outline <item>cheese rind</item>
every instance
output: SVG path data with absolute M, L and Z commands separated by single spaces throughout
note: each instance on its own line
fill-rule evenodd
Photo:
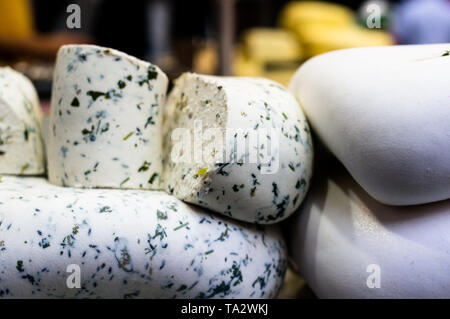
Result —
M 337 158 L 341 161 L 355 179 L 371 196 L 385 204 L 396 205 L 409 205 L 422 204 L 450 198 L 450 115 L 448 85 L 445 79 L 450 71 L 450 58 L 446 54 L 450 48 L 450 44 L 437 44 L 353 49 L 331 52 L 312 59 L 302 65 L 293 78 L 289 87 L 298 99 L 316 133 Z
M 427 204 L 403 207 L 383 205 L 369 196 L 351 177 L 343 168 L 339 167 L 330 174 L 316 178 L 307 197 L 295 217 L 291 220 L 289 244 L 291 257 L 300 274 L 308 283 L 319 298 L 450 298 L 450 254 L 448 248 L 450 244 L 450 200 Z
M 37 93 L 33 85 L 30 80 L 21 74 L 8 67 L 0 68 L 0 174 L 31 175 L 40 175 L 45 173 L 45 154 L 41 130 L 41 125 L 40 121 L 42 116 Z
M 166 75 L 156 66 L 112 49 L 89 45 L 69 45 L 61 47 L 58 53 L 54 76 L 50 122 L 48 138 L 49 179 L 53 184 L 75 187 L 88 187 L 158 189 L 162 168 L 161 164 L 162 150 L 161 142 L 162 108 L 164 103 L 168 82 Z
M 272 298 L 276 296 L 281 285 L 287 264 L 284 240 L 275 226 L 265 228 L 241 224 L 225 218 L 218 218 L 199 208 L 190 206 L 162 192 L 133 190 L 77 189 L 52 185 L 42 178 L 3 177 L 0 186 L 0 297 L 9 298 L 252 298 Z M 69 288 L 67 284 L 76 284 L 77 266 L 81 275 L 80 288 Z
M 312 173 L 312 162 L 313 152 L 311 138 L 307 122 L 295 98 L 280 85 L 269 80 L 256 78 L 215 77 L 186 73 L 176 80 L 174 88 L 170 94 L 167 102 L 164 129 L 164 145 L 168 148 L 165 152 L 163 185 L 166 191 L 183 200 L 242 221 L 265 224 L 276 223 L 288 217 L 299 206 L 307 191 Z M 179 135 L 173 133 L 183 129 Z

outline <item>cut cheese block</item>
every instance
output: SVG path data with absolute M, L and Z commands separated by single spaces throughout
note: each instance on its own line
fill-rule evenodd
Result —
M 320 298 L 450 298 L 450 201 L 443 201 L 424 205 L 401 207 L 383 205 L 370 197 L 343 168 L 325 178 L 317 178 L 297 215 L 291 220 L 290 245 L 291 253 L 300 273 Z
M 450 57 L 447 53 L 450 48 L 450 44 L 402 46 L 351 49 L 328 53 L 310 60 L 299 69 L 290 84 L 290 90 L 295 94 L 304 110 L 312 127 L 325 144 L 345 166 L 360 185 L 374 198 L 386 204 L 399 205 L 421 204 L 450 198 L 450 102 L 447 77 L 450 72 Z
M 289 216 L 300 204 L 306 193 L 312 173 L 312 161 L 313 153 L 308 125 L 300 107 L 293 96 L 279 84 L 265 79 L 204 76 L 190 73 L 186 73 L 176 80 L 175 85 L 168 99 L 164 126 L 165 146 L 169 148 L 165 152 L 163 185 L 168 192 L 185 201 L 199 205 L 240 220 L 258 223 L 275 223 Z
M 39 175 L 45 173 L 45 155 L 41 130 L 41 111 L 37 93 L 33 85 L 30 80 L 21 74 L 8 67 L 0 68 L 0 174 L 33 175 Z
M 227 219 L 214 217 L 205 211 L 188 205 L 164 193 L 134 190 L 77 189 L 52 185 L 42 178 L 3 177 L 0 187 L 0 297 L 9 298 L 252 298 L 272 298 L 276 296 L 282 283 L 286 267 L 286 257 L 285 244 L 277 228 L 264 228 L 256 226 L 245 226 Z
M 242 49 L 246 57 L 260 63 L 277 63 L 298 62 L 302 57 L 302 49 L 294 34 L 289 31 L 283 29 L 269 28 L 251 28 L 244 33 L 242 40 Z
M 49 179 L 53 184 L 75 187 L 92 187 L 158 189 L 162 168 L 161 160 L 162 156 L 161 134 L 162 114 L 161 108 L 165 101 L 168 80 L 166 76 L 158 67 L 115 50 L 89 45 L 68 45 L 61 48 L 58 53 L 54 76 L 48 145 Z

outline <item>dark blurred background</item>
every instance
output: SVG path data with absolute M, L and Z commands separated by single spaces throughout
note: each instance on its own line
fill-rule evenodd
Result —
M 343 1 L 231 0 L 134 0 L 130 1 L 108 0 L 0 0 L 0 65 L 10 65 L 32 78 L 42 98 L 49 99 L 54 59 L 60 45 L 70 43 L 92 43 L 117 49 L 159 65 L 173 79 L 186 70 L 210 74 L 261 76 L 286 84 L 297 67 L 305 60 L 320 53 L 349 47 L 403 44 L 450 42 L 450 0 Z M 68 25 L 74 11 L 69 9 L 70 4 L 76 4 L 80 10 L 80 28 L 69 29 Z

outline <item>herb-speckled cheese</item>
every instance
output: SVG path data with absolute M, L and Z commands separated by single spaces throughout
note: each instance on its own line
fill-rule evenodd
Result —
M 8 67 L 0 68 L 0 174 L 33 175 L 39 175 L 45 173 L 45 156 L 40 124 L 41 118 L 41 112 L 38 97 L 35 88 L 29 79 Z
M 190 206 L 165 193 L 133 190 L 77 189 L 52 185 L 42 178 L 3 176 L 0 186 L 0 298 L 97 298 L 268 298 L 275 297 L 281 285 L 287 263 L 285 244 L 276 226 L 267 227 L 242 225 L 237 222 L 213 216 L 201 209 Z M 80 288 L 68 288 L 66 282 L 73 273 L 67 271 L 69 265 L 79 265 L 81 278 Z
M 297 209 L 306 194 L 312 173 L 312 162 L 313 152 L 311 138 L 307 122 L 297 101 L 285 88 L 270 80 L 255 78 L 217 77 L 186 73 L 176 80 L 174 88 L 170 94 L 165 108 L 164 139 L 165 151 L 163 184 L 166 191 L 185 201 L 199 205 L 242 221 L 265 224 L 278 222 L 286 218 Z M 223 133 L 222 145 L 208 142 L 207 130 L 218 127 Z M 179 140 L 173 133 L 180 128 L 190 130 L 180 137 L 189 136 L 193 138 Z M 203 132 L 203 141 L 194 137 L 196 132 Z M 261 139 L 250 141 L 257 133 L 263 135 Z M 268 153 L 269 143 L 272 151 Z M 201 155 L 196 153 L 201 148 Z M 188 153 L 186 160 L 182 159 Z
M 164 104 L 168 82 L 166 75 L 156 66 L 112 49 L 89 45 L 68 45 L 61 48 L 58 53 L 53 84 L 50 123 L 48 138 L 49 181 L 55 184 L 74 187 L 88 187 L 158 189 L 162 168 L 161 160 L 162 156 L 161 134 L 162 116 L 161 108 Z

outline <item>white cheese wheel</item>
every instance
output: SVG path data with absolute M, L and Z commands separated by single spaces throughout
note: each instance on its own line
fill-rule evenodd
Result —
M 450 44 L 439 44 L 350 49 L 332 52 L 313 58 L 300 67 L 290 84 L 290 89 L 296 96 L 305 112 L 312 127 L 324 143 L 345 166 L 360 185 L 374 198 L 386 204 L 399 205 L 421 204 L 450 198 L 450 98 L 447 78 L 450 73 Z
M 164 179 L 163 184 L 167 192 L 183 200 L 242 221 L 265 224 L 279 222 L 295 211 L 302 201 L 308 188 L 312 172 L 312 162 L 313 152 L 311 138 L 307 122 L 295 98 L 282 86 L 270 80 L 255 78 L 217 77 L 186 73 L 176 80 L 167 102 L 164 128 L 165 144 Z
M 33 85 L 30 80 L 21 74 L 8 67 L 4 67 L 0 69 L 0 174 L 33 175 L 39 175 L 45 173 L 45 154 L 41 130 L 41 111 L 37 93 Z
M 89 45 L 68 45 L 61 48 L 58 53 L 54 76 L 48 143 L 49 180 L 54 184 L 75 187 L 88 187 L 158 189 L 162 168 L 162 147 L 161 143 L 162 107 L 164 103 L 168 82 L 166 75 L 156 66 L 112 49 Z
M 293 261 L 297 264 L 299 272 L 306 280 L 318 297 L 325 298 L 450 298 L 450 201 L 444 201 L 422 205 L 402 207 L 383 205 L 369 196 L 351 177 L 343 168 L 338 168 L 335 173 L 325 178 L 317 178 L 297 215 L 292 219 L 289 243 Z
M 240 224 L 226 219 L 213 216 L 201 209 L 190 206 L 162 192 L 134 190 L 78 189 L 52 185 L 42 178 L 3 177 L 0 187 L 0 297 L 9 298 L 226 298 L 272 298 L 276 296 L 282 283 L 287 263 L 285 244 L 276 226 L 265 228 Z M 78 274 L 80 278 L 80 288 L 76 288 Z

